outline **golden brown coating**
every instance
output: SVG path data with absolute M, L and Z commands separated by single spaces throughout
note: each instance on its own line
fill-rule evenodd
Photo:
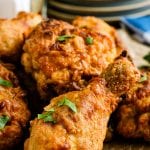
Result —
M 121 60 L 120 58 L 116 59 L 114 63 L 110 64 L 102 74 L 102 76 L 106 79 L 107 83 L 107 87 L 114 93 L 122 95 L 125 91 L 128 91 L 133 88 L 133 86 L 135 83 L 135 81 L 138 81 L 140 77 L 140 73 L 131 61 L 127 61 L 126 55 L 125 57 L 121 56 Z M 123 51 L 122 55 L 124 53 Z
M 37 82 L 38 89 L 42 97 L 42 98 L 46 96 L 48 92 L 48 88 L 53 88 L 56 94 L 63 93 L 67 91 L 78 90 L 82 88 L 86 85 L 87 79 L 91 79 L 94 76 L 100 75 L 103 70 L 107 67 L 109 63 L 113 62 L 116 55 L 115 47 L 110 38 L 104 35 L 95 32 L 88 29 L 75 28 L 75 27 L 65 22 L 61 21 L 54 20 L 52 21 L 45 21 L 41 23 L 31 35 L 29 39 L 25 41 L 24 49 L 24 53 L 22 57 L 22 64 L 24 65 L 26 72 L 30 72 L 33 76 Z M 63 41 L 59 41 L 58 38 L 65 35 L 70 36 L 70 38 L 67 38 Z M 91 44 L 88 43 L 87 38 L 93 39 Z
M 105 81 L 101 80 L 102 79 L 97 79 L 91 83 L 88 87 L 81 91 L 77 91 L 68 93 L 55 98 L 51 100 L 51 104 L 44 108 L 48 110 L 58 105 L 56 104 L 65 97 L 66 97 L 76 104 L 78 113 L 73 113 L 69 108 L 65 107 L 59 107 L 55 109 L 54 118 L 58 121 L 54 125 L 50 123 L 44 123 L 44 121 L 36 119 L 31 123 L 32 128 L 31 129 L 31 133 L 30 137 L 26 142 L 25 146 L 25 150 L 31 150 L 35 149 L 46 150 L 58 150 L 62 149 L 71 150 L 81 150 L 79 149 L 88 150 L 101 150 L 103 146 L 103 141 L 105 137 L 108 119 L 110 114 L 112 110 L 117 104 L 117 100 L 115 96 L 105 87 Z
M 64 94 L 52 99 L 50 104 L 44 108 L 44 113 L 49 110 L 53 108 L 55 109 L 54 113 L 52 114 L 54 119 L 57 120 L 55 124 L 49 122 L 45 122 L 41 119 L 36 119 L 31 122 L 31 132 L 30 136 L 25 143 L 24 150 L 33 150 L 37 149 L 44 150 L 63 150 L 61 149 L 70 150 L 102 150 L 103 144 L 107 129 L 107 125 L 110 115 L 115 109 L 119 101 L 120 91 L 117 93 L 112 93 L 110 89 L 107 85 L 107 80 L 104 78 L 94 78 L 91 82 L 87 87 L 80 91 L 75 91 Z M 118 62 L 111 64 L 115 67 L 121 68 L 119 73 L 120 73 L 119 79 L 124 76 L 127 74 L 122 74 L 125 70 L 129 73 L 127 82 L 131 83 L 130 87 L 137 81 L 136 78 L 133 79 L 133 75 L 137 76 L 137 72 L 129 71 L 131 67 L 126 66 L 126 68 L 119 67 Z M 58 106 L 59 102 L 65 97 L 75 104 L 76 108 L 77 108 L 77 112 L 73 112 L 69 107 L 65 106 Z M 129 60 L 120 58 L 120 65 L 122 65 L 121 60 L 125 63 L 129 64 Z M 127 92 L 127 87 L 124 91 L 124 85 L 123 87 L 124 92 Z M 116 80 L 112 80 L 112 84 L 114 87 L 114 81 Z M 115 77 L 116 72 L 114 72 L 113 77 Z M 130 82 L 131 78 L 135 82 Z M 133 66 L 132 62 L 130 65 Z M 126 84 L 126 81 L 123 83 Z
M 78 16 L 80 17 L 76 17 L 74 21 L 73 19 L 73 25 L 83 28 L 88 28 L 93 30 L 93 31 L 101 33 L 101 34 L 109 36 L 111 39 L 115 44 L 117 51 L 116 49 L 117 53 L 115 54 L 119 55 L 120 55 L 120 54 L 124 48 L 123 44 L 119 38 L 119 37 L 116 30 L 114 29 L 116 28 L 114 28 L 102 20 L 98 18 L 90 16 L 84 17 Z
M 32 13 L 29 13 L 21 12 L 15 17 L 17 18 L 9 19 L 1 19 L 0 22 L 0 57 L 7 57 L 12 58 L 9 56 L 14 56 L 19 54 L 25 39 L 26 38 L 27 38 L 32 31 L 36 26 L 36 25 L 40 23 L 42 19 L 40 15 Z
M 7 87 L 0 85 L 0 117 L 5 116 L 5 115 L 9 117 L 10 118 L 6 125 L 3 129 L 0 129 L 0 150 L 7 150 L 10 148 L 11 148 L 17 144 L 21 139 L 23 133 L 23 129 L 25 128 L 27 121 L 29 121 L 30 112 L 29 111 L 25 102 L 24 103 L 24 98 L 25 94 L 21 89 L 18 84 L 18 81 L 13 73 L 5 68 L 0 64 L 0 79 L 3 79 L 11 82 L 14 85 L 11 87 Z
M 148 72 L 147 75 L 147 80 L 136 84 L 136 85 L 131 88 L 129 92 L 125 95 L 124 96 L 123 104 L 120 106 L 117 112 L 118 120 L 117 129 L 118 133 L 127 138 L 142 138 L 148 141 L 150 141 L 150 72 Z

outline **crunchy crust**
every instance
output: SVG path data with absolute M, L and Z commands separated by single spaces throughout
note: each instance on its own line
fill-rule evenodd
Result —
M 97 78 L 86 88 L 80 91 L 70 92 L 55 98 L 51 100 L 51 104 L 46 107 L 45 106 L 45 110 L 49 110 L 51 108 L 56 107 L 59 101 L 66 97 L 76 104 L 78 112 L 76 113 L 71 112 L 69 108 L 64 106 L 56 108 L 55 112 L 53 117 L 57 120 L 57 124 L 46 123 L 42 120 L 35 119 L 35 120 L 31 122 L 31 134 L 29 139 L 25 143 L 25 150 L 41 149 L 44 150 L 58 150 L 62 149 L 69 150 L 77 150 L 81 149 L 86 150 L 100 150 L 102 149 L 107 127 L 107 123 L 109 119 L 110 114 L 117 105 L 118 101 L 114 94 L 113 94 L 106 88 L 105 81 Z
M 80 29 L 73 26 L 67 23 L 62 21 L 53 20 L 51 21 L 45 21 L 41 23 L 31 35 L 29 39 L 25 42 L 24 49 L 24 53 L 22 57 L 22 64 L 24 65 L 26 72 L 30 72 L 36 80 L 37 82 L 38 89 L 42 97 L 45 97 L 48 92 L 48 88 L 52 87 L 57 94 L 63 93 L 70 90 L 78 90 L 82 88 L 86 85 L 87 79 L 91 79 L 94 76 L 100 75 L 103 70 L 107 67 L 109 63 L 113 62 L 113 61 L 116 56 L 116 51 L 115 47 L 110 38 L 106 36 L 88 29 Z M 64 42 L 57 41 L 58 36 L 63 35 L 67 35 L 73 35 L 73 37 L 68 39 Z M 93 44 L 89 45 L 84 42 L 89 35 L 94 38 Z
M 150 141 L 150 72 L 147 72 L 147 74 L 148 80 L 141 83 L 137 83 L 136 86 L 132 87 L 129 92 L 125 95 L 124 96 L 123 104 L 119 107 L 119 109 L 117 113 L 118 119 L 117 129 L 118 133 L 122 135 L 127 138 L 143 138 L 148 141 Z
M 0 57 L 5 58 L 5 57 L 10 58 L 13 56 L 15 57 L 19 55 L 23 44 L 25 39 L 26 38 L 28 37 L 31 32 L 32 32 L 36 25 L 40 23 L 42 19 L 40 15 L 32 13 L 29 13 L 21 12 L 15 17 L 17 18 L 9 19 L 1 19 L 0 22 Z
M 10 117 L 10 121 L 7 124 L 4 129 L 0 130 L 0 148 L 1 150 L 11 148 L 16 144 L 19 142 L 23 132 L 23 128 L 25 127 L 27 122 L 29 119 L 30 113 L 25 102 L 24 103 L 24 98 L 25 94 L 21 89 L 18 84 L 18 81 L 13 73 L 5 68 L 0 64 L 0 77 L 13 83 L 13 87 L 8 87 L 0 86 L 0 116 L 2 115 L 6 115 Z
M 54 111 L 53 118 L 57 121 L 56 125 L 49 122 L 46 123 L 42 120 L 36 119 L 31 122 L 31 132 L 30 136 L 26 141 L 24 146 L 25 150 L 32 150 L 37 149 L 48 150 L 46 149 L 53 150 L 58 150 L 62 149 L 71 150 L 77 150 L 81 149 L 86 150 L 101 150 L 103 146 L 103 142 L 106 135 L 108 121 L 111 113 L 115 110 L 118 104 L 120 95 L 127 92 L 129 88 L 124 88 L 124 84 L 127 84 L 128 87 L 130 83 L 130 87 L 136 83 L 138 79 L 137 75 L 138 71 L 133 65 L 127 58 L 121 58 L 117 60 L 113 63 L 108 66 L 108 70 L 102 74 L 102 78 L 93 78 L 89 85 L 80 91 L 75 91 L 64 94 L 52 99 L 50 104 L 43 109 L 47 112 L 51 108 L 55 108 L 55 113 Z M 77 108 L 77 112 L 73 113 L 67 106 L 58 107 L 58 102 L 65 97 L 70 100 L 75 104 Z M 119 80 L 123 82 L 124 77 L 126 77 L 126 71 L 128 74 L 128 80 L 124 81 L 119 90 L 114 92 L 110 86 L 116 89 L 119 86 L 116 84 L 116 80 L 111 80 L 111 84 L 108 85 L 109 81 L 107 77 L 107 71 L 112 72 L 112 78 L 116 78 L 116 74 Z M 123 63 L 125 67 L 121 67 Z M 116 72 L 113 68 L 118 71 Z M 129 70 L 132 68 L 133 71 Z
M 81 28 L 88 28 L 94 31 L 94 32 L 98 32 L 105 35 L 109 36 L 114 43 L 116 47 L 117 55 L 121 55 L 120 54 L 125 48 L 125 47 L 119 37 L 117 33 L 117 32 L 114 27 L 111 26 L 104 21 L 98 18 L 92 16 L 88 16 L 84 17 L 79 16 L 74 19 L 76 20 L 73 20 L 73 25 L 74 25 Z
M 114 93 L 119 94 L 121 95 L 125 93 L 125 91 L 130 91 L 128 90 L 132 89 L 135 84 L 139 79 L 140 77 L 140 73 L 131 61 L 128 61 L 128 58 L 121 56 L 121 58 L 117 58 L 114 62 L 115 63 L 110 64 L 103 73 L 102 75 L 107 81 L 107 87 Z

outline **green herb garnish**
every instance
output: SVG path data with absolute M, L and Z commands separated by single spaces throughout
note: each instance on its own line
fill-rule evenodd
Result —
M 67 98 L 65 97 L 60 101 L 58 102 L 58 106 L 68 106 L 72 111 L 76 113 L 77 111 L 76 105 Z
M 148 54 L 143 57 L 146 61 L 150 63 L 150 51 Z
M 3 115 L 4 116 L 0 116 L 0 130 L 4 128 L 9 120 L 10 120 L 9 116 Z
M 42 114 L 38 114 L 38 119 L 43 119 L 45 123 L 46 122 L 49 122 L 56 123 L 56 122 L 53 117 L 52 115 L 54 112 L 55 111 L 54 108 L 51 108 L 50 110 Z
M 9 81 L 5 80 L 1 78 L 0 79 L 0 85 L 8 87 L 12 87 L 14 85 Z
M 71 35 L 62 35 L 58 37 L 57 40 L 61 42 L 68 40 L 69 38 L 73 38 L 75 36 Z
M 140 78 L 139 82 L 142 82 L 147 81 L 147 75 L 145 74 Z
M 90 45 L 93 44 L 93 38 L 92 37 L 88 37 L 84 40 L 86 40 L 86 44 Z

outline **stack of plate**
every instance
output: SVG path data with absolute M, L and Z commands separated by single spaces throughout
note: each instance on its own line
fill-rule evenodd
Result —
M 99 17 L 107 21 L 118 21 L 123 16 L 138 16 L 149 15 L 150 13 L 150 0 L 81 0 L 48 0 L 48 5 L 47 3 L 48 10 L 47 8 L 47 13 L 49 17 L 53 17 L 62 19 L 67 20 L 71 20 L 75 17 L 80 15 L 85 16 L 89 15 L 89 16 L 93 15 L 97 17 Z

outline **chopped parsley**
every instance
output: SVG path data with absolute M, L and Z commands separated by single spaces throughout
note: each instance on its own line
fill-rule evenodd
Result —
M 76 113 L 77 111 L 76 105 L 67 98 L 65 97 L 60 101 L 58 103 L 59 108 L 61 106 L 68 106 L 72 111 Z
M 56 123 L 56 119 L 55 121 L 52 115 L 55 111 L 54 108 L 51 108 L 50 110 L 42 114 L 38 114 L 38 119 L 41 119 L 45 121 L 43 122 L 49 122 Z
M 147 75 L 145 74 L 140 78 L 139 82 L 142 82 L 147 81 Z
M 93 38 L 92 37 L 88 37 L 84 40 L 87 42 L 85 43 L 89 45 L 93 44 Z
M 62 36 L 58 36 L 57 41 L 63 42 L 64 41 L 68 40 L 69 38 L 73 38 L 75 36 L 71 35 L 60 35 Z
M 0 85 L 8 87 L 12 87 L 14 85 L 9 81 L 5 80 L 1 78 L 0 79 Z
M 9 120 L 10 120 L 9 116 L 3 115 L 4 116 L 0 116 L 0 130 L 4 128 Z
M 150 63 L 150 51 L 148 54 L 143 57 L 146 61 Z
M 52 108 L 51 109 L 41 114 L 38 114 L 37 118 L 40 119 L 44 120 L 44 122 L 50 122 L 55 124 L 56 122 L 56 121 L 53 117 L 53 112 L 54 114 L 55 110 L 56 109 Z M 59 100 L 57 107 L 64 106 L 68 106 L 73 112 L 77 112 L 77 109 L 74 103 L 73 103 L 68 99 L 65 97 L 60 101 Z

